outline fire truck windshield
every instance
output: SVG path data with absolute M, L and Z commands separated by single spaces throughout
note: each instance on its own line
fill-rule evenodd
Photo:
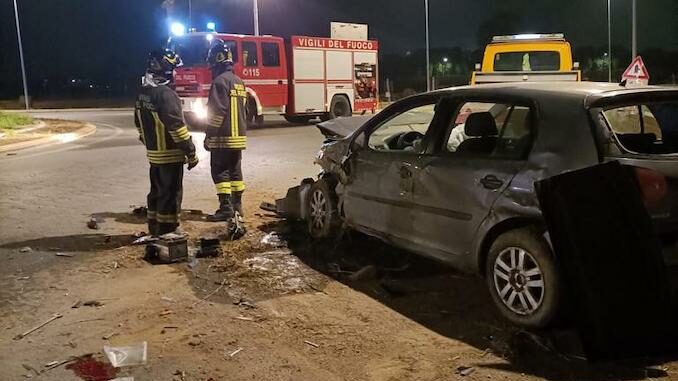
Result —
M 206 65 L 206 58 L 213 39 L 208 40 L 205 34 L 199 35 L 190 35 L 172 38 L 169 43 L 170 48 L 180 55 L 181 58 L 185 67 L 193 67 Z M 237 61 L 237 53 L 235 41 L 223 40 L 230 49 L 233 55 L 234 62 Z

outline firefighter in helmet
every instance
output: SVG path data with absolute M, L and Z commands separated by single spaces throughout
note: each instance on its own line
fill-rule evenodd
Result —
M 175 231 L 179 225 L 179 214 L 181 210 L 183 173 L 183 167 L 187 162 L 189 171 L 198 164 L 195 147 L 187 127 L 184 122 L 181 102 L 174 89 L 174 69 L 182 64 L 180 57 L 171 50 L 160 49 L 151 52 L 148 57 L 146 74 L 142 82 L 142 87 L 135 106 L 135 122 L 141 142 L 145 145 L 150 166 L 150 180 L 151 188 L 147 198 L 147 213 L 149 234 L 157 236 Z
M 233 58 L 230 50 L 222 40 L 215 40 L 208 54 L 207 60 L 212 72 L 213 80 L 207 104 L 208 112 L 208 125 L 206 129 L 205 149 L 211 152 L 211 173 L 219 200 L 219 208 L 214 214 L 207 217 L 207 221 L 230 221 L 235 220 L 241 222 L 242 212 L 242 197 L 245 187 L 241 166 L 242 152 L 246 147 L 246 132 L 247 128 L 246 113 L 247 92 L 243 81 L 233 73 Z

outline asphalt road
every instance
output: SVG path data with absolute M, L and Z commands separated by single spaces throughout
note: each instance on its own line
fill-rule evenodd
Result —
M 40 112 L 37 117 L 78 120 L 95 124 L 98 130 L 94 135 L 69 143 L 41 147 L 20 151 L 14 156 L 0 156 L 0 246 L 14 247 L 50 237 L 64 237 L 94 233 L 86 225 L 90 215 L 113 216 L 129 213 L 131 205 L 145 205 L 145 196 L 148 190 L 148 166 L 144 148 L 139 142 L 131 113 L 127 111 L 63 111 L 50 113 Z M 297 184 L 305 177 L 317 175 L 318 168 L 313 165 L 313 159 L 323 140 L 318 130 L 312 126 L 292 126 L 281 120 L 272 120 L 262 127 L 250 131 L 248 149 L 244 155 L 244 174 L 248 189 L 245 195 L 266 198 L 283 195 L 287 188 Z M 216 208 L 216 199 L 209 171 L 209 153 L 202 150 L 203 133 L 193 133 L 201 162 L 197 168 L 185 174 L 184 208 L 210 211 Z M 107 220 L 106 233 L 115 232 L 114 222 Z M 7 250 L 0 248 L 0 255 Z

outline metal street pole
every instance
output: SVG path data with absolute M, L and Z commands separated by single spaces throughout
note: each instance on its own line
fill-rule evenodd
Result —
M 636 0 L 632 0 L 632 56 L 634 60 L 637 56 L 637 2 Z
M 429 28 L 429 0 L 425 0 L 425 16 L 426 38 L 426 73 L 427 91 L 431 91 L 431 84 L 430 61 L 430 51 Z
M 27 80 L 23 50 L 18 11 L 17 2 L 16 0 L 13 0 L 15 19 L 17 34 L 19 51 L 21 68 L 22 74 L 23 86 L 25 105 L 25 109 L 29 110 L 30 106 L 29 105 L 28 91 Z
M 253 6 L 254 26 L 254 33 L 255 37 L 260 35 L 259 30 L 259 15 L 258 4 L 258 0 L 253 0 Z
M 192 0 L 188 0 L 188 28 L 189 32 L 192 27 Z
M 607 81 L 612 83 L 612 7 L 611 0 L 607 0 Z

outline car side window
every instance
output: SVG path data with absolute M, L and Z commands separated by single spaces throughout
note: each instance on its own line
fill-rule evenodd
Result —
M 393 151 L 417 153 L 421 151 L 423 139 L 427 132 L 433 119 L 435 112 L 435 103 L 429 103 L 431 104 L 419 105 L 394 115 L 390 118 L 383 122 L 369 135 L 368 144 L 371 149 L 378 151 Z
M 503 103 L 475 102 L 468 102 L 461 105 L 450 126 L 445 151 L 458 155 L 519 160 L 525 158 L 532 143 L 532 132 L 531 127 L 530 108 L 525 106 Z

